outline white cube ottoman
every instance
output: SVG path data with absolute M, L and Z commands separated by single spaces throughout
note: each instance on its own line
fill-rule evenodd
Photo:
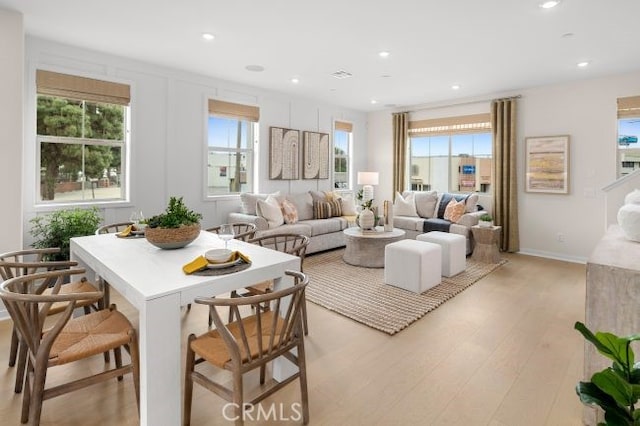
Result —
M 465 237 L 461 235 L 437 231 L 427 232 L 416 236 L 416 240 L 433 243 L 440 245 L 442 249 L 442 275 L 446 277 L 451 277 L 465 270 L 466 268 L 466 241 Z
M 407 239 L 385 245 L 385 254 L 384 283 L 402 288 L 417 293 L 421 293 L 437 285 L 441 282 L 441 247 L 436 244 Z

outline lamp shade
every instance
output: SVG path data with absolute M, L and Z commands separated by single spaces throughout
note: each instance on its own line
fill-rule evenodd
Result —
M 379 181 L 379 173 L 377 172 L 358 172 L 357 175 L 357 183 L 360 185 L 378 185 Z

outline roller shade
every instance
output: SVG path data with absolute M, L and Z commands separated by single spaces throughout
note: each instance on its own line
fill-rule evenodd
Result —
M 258 122 L 260 117 L 259 107 L 218 100 L 209 99 L 208 105 L 209 113 L 219 116 L 244 120 L 252 122 Z
M 126 106 L 130 104 L 130 86 L 125 84 L 105 81 L 42 70 L 36 70 L 36 85 L 38 94 L 92 102 L 115 104 Z
M 631 97 L 617 98 L 618 109 L 617 112 L 619 118 L 636 117 L 640 117 L 640 96 L 633 96 Z
M 409 122 L 409 136 L 431 136 L 467 133 L 474 133 L 483 132 L 491 130 L 491 118 L 490 113 L 477 114 L 464 116 L 419 120 Z
M 351 133 L 353 129 L 353 127 L 352 123 L 337 121 L 335 121 L 334 126 L 335 126 L 335 130 L 338 130 L 347 132 Z

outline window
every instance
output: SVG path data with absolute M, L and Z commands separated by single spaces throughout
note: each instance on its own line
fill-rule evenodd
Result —
M 640 145 L 638 141 L 640 137 L 640 96 L 618 98 L 618 131 L 617 142 L 618 164 L 617 162 L 618 177 L 621 177 L 640 168 Z
M 216 100 L 209 100 L 208 136 L 207 147 L 207 173 L 206 192 L 207 196 L 213 196 L 246 192 L 253 192 L 255 167 L 254 158 L 254 145 L 257 132 L 256 128 L 259 120 L 259 108 L 257 107 Z
M 436 190 L 442 192 L 459 192 L 463 193 L 478 192 L 491 193 L 492 163 L 492 137 L 490 131 L 490 114 L 479 114 L 477 115 L 428 120 L 412 121 L 409 126 L 410 145 L 409 178 L 409 187 L 413 190 Z
M 38 203 L 77 203 L 91 201 L 117 201 L 126 199 L 126 169 L 125 165 L 128 134 L 130 90 L 128 85 L 56 73 L 47 71 L 36 70 L 37 104 L 36 130 L 38 147 L 37 165 L 39 172 Z
M 352 124 L 344 122 L 336 121 L 334 124 L 334 188 L 339 189 L 351 189 L 350 176 L 350 157 L 352 138 Z

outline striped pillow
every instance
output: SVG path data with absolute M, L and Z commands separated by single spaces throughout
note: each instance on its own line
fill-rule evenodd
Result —
M 325 219 L 336 216 L 342 216 L 342 206 L 340 200 L 335 200 L 326 202 L 314 201 L 313 204 L 313 209 L 314 219 Z

